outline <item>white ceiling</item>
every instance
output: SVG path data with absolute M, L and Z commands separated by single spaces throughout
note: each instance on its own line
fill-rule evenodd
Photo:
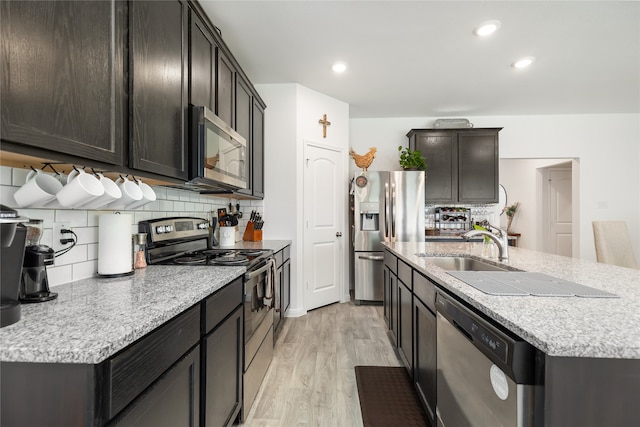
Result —
M 640 113 L 640 1 L 293 1 L 233 1 L 199 0 L 211 20 L 220 29 L 224 40 L 254 84 L 296 83 L 348 103 L 351 117 L 456 117 L 494 115 L 578 114 L 601 113 Z M 472 30 L 481 22 L 494 19 L 502 21 L 501 29 L 489 38 L 479 39 Z M 516 70 L 509 65 L 521 56 L 536 56 L 534 64 L 527 70 Z M 343 75 L 336 75 L 330 70 L 334 61 L 345 61 L 349 67 Z

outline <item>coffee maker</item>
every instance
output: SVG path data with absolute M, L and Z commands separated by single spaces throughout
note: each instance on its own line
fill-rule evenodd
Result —
M 19 294 L 23 261 L 25 250 L 25 242 L 27 231 L 26 227 L 20 223 L 29 221 L 24 217 L 20 217 L 16 211 L 3 205 L 0 205 L 0 327 L 8 326 L 19 321 L 21 317 L 21 306 L 19 300 Z
M 42 235 L 42 220 L 38 220 L 32 219 L 26 224 L 27 230 L 26 244 L 19 298 L 21 303 L 33 303 L 49 301 L 58 297 L 57 293 L 50 292 L 46 268 L 49 265 L 53 265 L 55 254 L 53 249 L 45 245 L 40 245 L 40 239 Z

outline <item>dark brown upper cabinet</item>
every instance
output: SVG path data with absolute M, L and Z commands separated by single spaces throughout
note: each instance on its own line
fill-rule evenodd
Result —
M 421 150 L 427 164 L 425 195 L 426 203 L 498 203 L 499 155 L 499 145 L 498 134 L 501 128 L 479 128 L 477 129 L 412 129 L 407 135 L 409 139 L 409 148 Z
M 0 7 L 1 61 L 1 130 L 2 140 L 63 154 L 75 156 L 115 165 L 123 165 L 125 161 L 126 117 L 126 82 L 125 65 L 126 31 L 126 2 L 114 1 L 1 1 Z
M 130 31 L 130 55 L 131 77 L 130 99 L 132 122 L 130 128 L 130 167 L 140 170 L 179 179 L 187 179 L 188 171 L 187 151 L 188 131 L 187 85 L 188 47 L 187 33 L 188 23 L 188 7 L 185 1 L 173 0 L 169 1 L 134 1 L 129 3 Z
M 207 106 L 211 111 L 215 111 L 216 89 L 215 77 L 216 51 L 216 44 L 210 31 L 194 11 L 190 11 L 190 33 L 189 96 L 190 104 L 196 106 Z
M 235 129 L 235 79 L 235 70 L 230 60 L 220 47 L 217 50 L 216 74 L 217 88 L 217 103 L 216 114 L 224 121 Z
M 252 126 L 252 185 L 252 196 L 259 198 L 264 198 L 264 192 L 264 115 L 265 105 L 259 98 L 255 97 L 253 99 Z
M 236 84 L 235 119 L 236 117 L 235 130 L 244 137 L 247 143 L 247 148 L 245 166 L 248 188 L 236 191 L 240 194 L 252 195 L 252 174 L 253 146 L 251 134 L 252 130 L 252 122 L 251 124 L 253 105 L 253 99 L 249 85 L 241 76 L 236 76 Z

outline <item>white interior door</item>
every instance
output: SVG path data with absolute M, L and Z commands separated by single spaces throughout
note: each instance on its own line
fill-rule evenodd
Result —
M 342 294 L 343 285 L 344 258 L 343 254 L 345 241 L 343 236 L 345 183 L 343 182 L 344 172 L 343 152 L 338 150 L 306 143 L 305 148 L 304 191 L 304 257 L 305 309 L 309 310 L 339 301 Z
M 549 246 L 549 252 L 559 255 L 572 257 L 572 174 L 571 169 L 561 168 L 562 169 L 550 168 L 548 174 L 549 232 L 548 238 Z

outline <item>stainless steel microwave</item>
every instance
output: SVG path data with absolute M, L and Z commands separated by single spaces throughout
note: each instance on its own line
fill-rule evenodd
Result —
M 200 106 L 194 106 L 191 111 L 192 129 L 190 144 L 190 169 L 189 184 L 197 186 L 204 190 L 210 189 L 233 190 L 247 188 L 247 144 L 245 138 L 238 133 L 206 107 Z

